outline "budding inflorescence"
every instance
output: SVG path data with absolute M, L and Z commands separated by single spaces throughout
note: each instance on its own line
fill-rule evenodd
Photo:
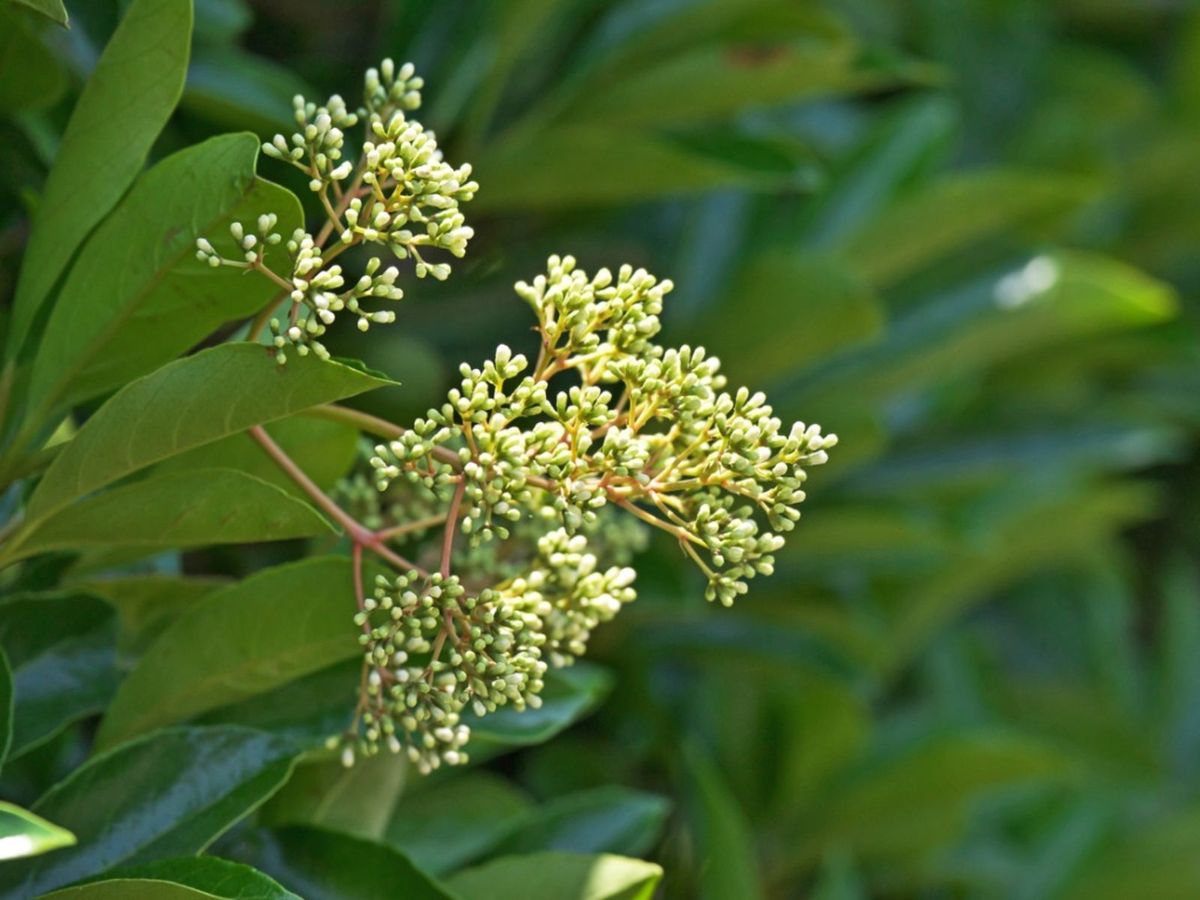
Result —
M 568 665 L 585 653 L 594 630 L 635 598 L 632 556 L 643 545 L 648 525 L 668 533 L 705 576 L 707 598 L 729 606 L 755 576 L 772 573 L 775 555 L 799 517 L 808 467 L 823 463 L 837 438 L 805 423 L 783 424 L 761 393 L 728 386 L 717 359 L 700 347 L 657 344 L 664 299 L 673 285 L 631 265 L 587 275 L 570 256 L 552 256 L 544 273 L 515 287 L 535 315 L 540 344 L 535 360 L 502 345 L 479 368 L 464 364 L 445 401 L 405 429 L 385 423 L 389 437 L 369 454 L 369 470 L 345 482 L 338 503 L 315 491 L 324 509 L 339 513 L 352 541 L 363 671 L 358 705 L 350 731 L 330 741 L 348 763 L 384 749 L 405 753 L 421 772 L 466 761 L 470 717 L 539 706 L 548 668 Z M 290 352 L 329 356 L 320 339 L 339 314 L 351 314 L 361 330 L 394 320 L 394 312 L 372 308 L 381 300 L 401 300 L 397 269 L 372 256 L 355 278 L 336 259 L 353 245 L 384 246 L 397 259 L 412 259 L 417 277 L 447 278 L 450 264 L 425 259 L 428 250 L 462 258 L 473 235 L 459 208 L 478 190 L 469 167 L 446 164 L 434 136 L 407 115 L 420 106 L 422 81 L 411 68 L 387 61 L 365 74 L 363 106 L 353 111 L 336 95 L 321 106 L 295 98 L 296 133 L 264 144 L 264 152 L 303 171 L 327 216 L 316 235 L 301 228 L 285 238 L 271 212 L 228 228 L 233 251 L 221 252 L 205 237 L 197 240 L 197 257 L 207 265 L 255 270 L 279 284 L 289 315 L 269 322 L 279 362 Z M 362 558 L 367 547 L 397 570 L 364 590 Z M 346 131 L 361 123 L 366 130 L 360 153 L 347 159 Z M 264 254 L 273 246 L 272 263 L 285 250 L 289 268 L 275 272 Z
M 265 155 L 288 163 L 303 172 L 325 211 L 327 222 L 315 236 L 300 228 L 286 240 L 291 271 L 274 272 L 263 262 L 262 243 L 280 243 L 283 237 L 273 232 L 275 216 L 259 217 L 259 232 L 249 232 L 237 221 L 232 228 L 237 256 L 219 253 L 207 237 L 197 239 L 197 258 L 209 265 L 256 269 L 282 287 L 280 300 L 288 300 L 287 317 L 271 319 L 270 326 L 278 361 L 285 364 L 289 349 L 325 358 L 329 355 L 321 340 L 340 312 L 353 315 L 360 331 L 396 320 L 392 310 L 367 309 L 366 301 L 400 300 L 404 293 L 395 283 L 400 271 L 371 256 L 359 278 L 350 278 L 333 259 L 357 244 L 382 246 L 400 260 L 413 259 L 415 275 L 445 280 L 452 270 L 448 262 L 426 259 L 424 252 L 443 251 L 461 259 L 473 234 L 460 209 L 478 191 L 468 164 L 455 168 L 445 161 L 434 134 L 406 115 L 420 106 L 422 82 L 409 63 L 397 68 L 391 60 L 365 73 L 363 106 L 352 111 L 337 94 L 319 106 L 298 95 L 293 102 L 297 131 L 289 137 L 279 134 L 262 146 Z M 366 133 L 357 159 L 346 158 L 346 131 L 362 122 Z

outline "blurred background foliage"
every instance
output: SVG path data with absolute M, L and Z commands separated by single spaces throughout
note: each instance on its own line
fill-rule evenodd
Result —
M 315 826 L 397 846 L 434 873 L 503 853 L 559 848 L 642 855 L 665 864 L 664 896 L 712 898 L 1193 898 L 1200 895 L 1200 492 L 1196 464 L 1200 255 L 1200 14 L 1183 0 L 459 0 L 197 0 L 196 37 L 186 96 L 155 155 L 227 129 L 268 135 L 287 126 L 292 93 L 353 95 L 362 69 L 385 55 L 414 61 L 429 83 L 422 118 L 437 131 L 452 161 L 471 160 L 482 188 L 469 216 L 479 236 L 449 284 L 412 284 L 397 327 L 348 336 L 336 349 L 394 373 L 406 385 L 374 409 L 399 418 L 424 410 L 447 386 L 460 359 L 479 359 L 501 339 L 522 349 L 534 339 L 511 282 L 538 273 L 548 252 L 573 252 L 587 268 L 633 261 L 678 284 L 665 316 L 669 337 L 717 352 L 733 380 L 766 390 L 783 418 L 816 421 L 843 438 L 831 465 L 814 473 L 806 516 L 771 577 L 730 611 L 705 605 L 700 583 L 670 542 L 656 543 L 639 564 L 640 601 L 599 634 L 591 667 L 577 671 L 599 709 L 552 740 L 428 782 L 357 790 L 318 765 L 304 769 L 263 814 L 266 824 Z M 0 294 L 10 294 L 31 204 L 78 88 L 119 17 L 118 0 L 71 2 L 72 30 L 43 29 L 11 7 L 0 30 L 0 66 L 35 67 L 45 77 L 0 106 Z M 266 551 L 237 549 L 157 561 L 193 576 L 241 575 L 264 563 Z M 303 831 L 239 835 L 244 858 L 305 858 Z M 17 763 L 4 773 L 8 792 L 35 794 L 54 774 Z M 332 433 L 333 458 L 350 463 L 344 439 Z

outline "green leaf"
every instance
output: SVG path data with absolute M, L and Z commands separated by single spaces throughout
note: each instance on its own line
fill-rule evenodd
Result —
M 662 875 L 662 869 L 656 864 L 614 855 L 591 855 L 560 852 L 546 852 L 528 855 L 505 857 L 459 873 L 449 880 L 448 887 L 464 900 L 634 900 L 650 900 Z
M 268 876 L 248 866 L 228 860 L 206 855 L 159 860 L 136 866 L 123 867 L 100 876 L 96 883 L 118 878 L 162 881 L 185 886 L 225 900 L 301 900 L 297 896 L 284 888 Z
M 296 127 L 292 115 L 292 98 L 296 95 L 312 96 L 314 91 L 290 70 L 265 57 L 250 54 L 235 47 L 205 48 L 198 47 L 189 70 L 187 84 L 180 106 L 222 127 L 251 130 L 265 138 L 275 132 L 289 132 Z
M 381 840 L 392 814 L 393 808 L 406 784 L 409 766 L 405 757 L 389 753 L 359 759 L 352 767 L 343 766 L 339 759 L 329 759 L 299 766 L 286 786 L 265 806 L 260 815 L 261 824 L 271 827 L 294 825 L 321 827 L 369 840 Z
M 27 523 L 34 523 L 62 509 L 73 500 L 163 459 L 317 405 L 333 402 L 390 383 L 383 379 L 336 362 L 300 356 L 280 368 L 262 345 L 235 342 L 211 348 L 168 365 L 126 386 L 100 408 L 51 464 L 25 510 Z
M 847 346 L 868 341 L 881 333 L 884 314 L 878 298 L 846 265 L 830 257 L 772 251 L 751 258 L 734 281 L 735 289 L 695 325 L 698 335 L 708 338 L 704 345 L 717 348 L 724 368 L 742 383 L 758 385 L 780 376 L 791 374 Z
M 332 831 L 298 827 L 263 833 L 259 845 L 251 853 L 253 864 L 308 900 L 376 900 L 394 897 L 406 900 L 458 900 L 454 895 L 416 867 L 401 852 L 389 847 Z
M 1200 894 L 1200 868 L 1196 864 L 1194 849 L 1200 837 L 1200 813 L 1193 808 L 1177 812 L 1161 814 L 1138 826 L 1111 844 L 1100 848 L 1060 895 L 1066 900 L 1120 900 L 1131 897 L 1152 897 L 1156 900 L 1189 900 Z
M 68 27 L 69 21 L 67 12 L 63 5 L 62 0 L 11 0 L 17 3 L 22 4 L 40 13 L 54 22 L 64 27 Z
M 997 170 L 948 176 L 935 181 L 931 185 L 901 199 L 848 237 L 842 246 L 845 257 L 861 262 L 863 276 L 875 286 L 888 286 L 988 236 L 1009 232 L 1016 228 L 1076 209 L 1094 193 L 1094 187 L 1086 181 L 1062 176 Z
M 279 233 L 289 235 L 304 222 L 299 202 L 288 190 L 254 176 L 260 142 L 254 135 L 243 133 L 216 137 L 169 156 L 138 179 L 126 198 L 87 240 L 62 289 L 38 347 L 29 390 L 29 404 L 36 421 L 44 421 L 76 403 L 99 395 L 164 364 L 200 342 L 223 323 L 255 314 L 279 289 L 264 276 L 228 267 L 213 268 L 196 259 L 196 238 L 206 235 L 225 257 L 241 257 L 228 229 L 232 220 L 253 224 L 261 213 L 277 213 Z M 267 247 L 265 262 L 271 269 L 284 270 L 287 254 L 282 246 Z
M 116 609 L 119 621 L 118 651 L 138 657 L 173 622 L 202 598 L 227 585 L 224 579 L 162 575 L 134 575 L 120 577 L 73 581 L 71 587 L 101 598 Z
M 794 165 L 764 171 L 758 154 L 746 159 L 730 153 L 727 144 L 708 148 L 704 145 L 660 136 L 633 134 L 597 126 L 565 125 L 503 140 L 478 162 L 478 180 L 490 188 L 480 194 L 476 204 L 487 210 L 519 211 L 621 203 L 665 195 L 701 191 L 725 185 L 767 190 L 795 177 Z M 538 166 L 529 166 L 531 156 L 539 160 Z
M 132 897 L 141 900 L 210 900 L 214 895 L 209 893 L 166 881 L 150 879 L 118 878 L 78 885 L 51 892 L 41 896 L 55 900 L 127 900 Z
M 67 86 L 66 72 L 60 63 L 26 24 L 21 17 L 0 5 L 0 113 L 6 114 L 49 106 L 61 97 Z
M 80 845 L 32 863 L 0 869 L 0 896 L 12 898 L 33 896 L 119 865 L 137 863 L 164 857 L 198 853 L 267 798 L 285 781 L 291 769 L 293 749 L 289 743 L 254 730 L 228 727 L 167 729 L 92 758 L 49 792 L 35 805 L 34 810 L 72 830 Z
M 103 709 L 115 690 L 119 679 L 114 649 L 113 611 L 97 598 L 73 592 L 19 595 L 0 605 L 0 641 L 13 667 L 13 739 L 10 753 L 14 758 L 49 740 L 68 724 Z
M 192 0 L 134 0 L 102 55 L 72 113 L 37 210 L 14 298 L 7 345 L 7 358 L 15 359 L 51 289 L 88 233 L 107 215 L 141 170 L 148 152 L 173 110 L 183 89 L 189 52 L 192 21 Z
M 415 784 L 412 792 L 404 794 L 396 805 L 384 836 L 386 842 L 400 849 L 422 869 L 435 875 L 450 872 L 491 852 L 505 838 L 526 821 L 533 807 L 530 799 L 509 782 L 486 771 L 466 771 L 447 779 Z
M 8 860 L 41 854 L 74 844 L 77 840 L 70 832 L 10 803 L 0 801 L 0 860 Z
M 97 745 L 104 748 L 163 724 L 181 721 L 207 711 L 260 694 L 360 653 L 352 620 L 355 611 L 349 560 L 335 557 L 321 557 L 267 569 L 201 600 L 159 637 L 120 686 L 97 735 Z M 346 695 L 345 703 L 352 706 L 353 694 Z
M 201 469 L 160 475 L 120 486 L 79 502 L 27 531 L 9 547 L 9 560 L 53 550 L 116 547 L 185 548 L 211 544 L 263 542 L 308 537 L 333 528 L 312 506 L 269 483 L 231 469 Z
M 663 829 L 669 810 L 669 803 L 664 797 L 615 785 L 610 785 L 554 798 L 536 810 L 516 832 L 502 842 L 497 852 L 506 856 L 543 850 L 558 850 L 582 853 L 610 853 L 633 856 L 650 852 Z
M 13 674 L 9 664 L 7 656 L 0 646 L 0 767 L 7 758 L 12 743 L 14 714 L 14 695 Z
M 752 834 L 744 813 L 714 763 L 695 744 L 686 744 L 683 755 L 689 783 L 688 817 L 692 825 L 701 895 L 704 900 L 750 900 L 764 896 L 758 871 Z
M 322 489 L 329 490 L 350 470 L 358 456 L 359 432 L 352 426 L 326 418 L 301 414 L 277 421 L 265 427 L 266 431 L 288 454 L 297 465 Z M 157 473 L 215 467 L 233 469 L 249 474 L 298 496 L 305 496 L 301 488 L 287 476 L 249 435 L 243 432 L 174 456 L 157 465 L 153 471 Z
M 553 670 L 547 674 L 542 707 L 518 711 L 510 707 L 503 707 L 481 718 L 472 714 L 463 718 L 471 727 L 471 737 L 468 749 L 473 757 L 489 754 L 503 748 L 543 743 L 592 711 L 607 695 L 612 688 L 613 678 L 607 670 L 588 663 L 579 663 L 566 669 Z

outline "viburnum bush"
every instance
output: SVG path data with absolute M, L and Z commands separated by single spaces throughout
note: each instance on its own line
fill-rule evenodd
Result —
M 13 303 L 0 395 L 5 525 L 0 533 L 0 577 L 12 603 L 0 604 L 5 629 L 79 614 L 98 598 L 117 607 L 119 652 L 112 677 L 72 684 L 64 708 L 30 714 L 21 680 L 7 733 L 18 755 L 52 738 L 74 719 L 105 710 L 92 746 L 103 751 L 29 813 L 12 811 L 29 852 L 72 840 L 80 843 L 12 876 L 17 894 L 44 891 L 97 872 L 89 841 L 112 836 L 106 825 L 67 809 L 72 792 L 147 753 L 160 765 L 193 765 L 204 778 L 218 778 L 199 759 L 235 760 L 258 740 L 290 768 L 300 753 L 355 762 L 389 750 L 423 773 L 471 759 L 471 728 L 502 709 L 539 709 L 552 671 L 583 657 L 593 632 L 635 599 L 636 555 L 654 528 L 669 535 L 707 581 L 706 597 L 727 606 L 774 567 L 774 557 L 799 519 L 808 467 L 823 464 L 837 439 L 814 425 L 781 421 L 762 393 L 728 385 L 717 358 L 701 347 L 660 344 L 661 315 L 674 285 L 630 264 L 586 272 L 571 255 L 550 256 L 545 270 L 515 284 L 538 336 L 536 357 L 499 344 L 487 360 L 464 363 L 443 402 L 408 423 L 390 422 L 339 402 L 390 382 L 387 375 L 332 356 L 326 344 L 341 319 L 362 331 L 395 324 L 409 275 L 445 281 L 476 235 L 467 214 L 478 190 L 470 165 L 447 162 L 434 134 L 416 119 L 424 84 L 410 63 L 368 69 L 360 101 L 294 99 L 295 132 L 262 143 L 246 134 L 219 136 L 166 157 L 139 176 L 142 160 L 180 92 L 190 4 L 137 1 L 121 24 L 76 108 L 42 197 Z M 126 568 L 161 551 L 316 537 L 310 558 L 266 568 L 184 609 L 155 594 L 182 590 Z M 356 655 L 361 661 L 356 697 L 347 690 L 331 720 L 285 739 L 262 724 L 272 711 L 230 722 L 221 711 Z M 127 98 L 114 88 L 114 74 L 142 64 L 142 48 L 157 39 L 177 59 Z M 359 448 L 348 475 L 310 443 L 316 426 L 352 434 Z M 125 863 L 197 851 L 223 829 L 213 826 L 149 852 L 142 843 L 112 856 Z M 258 152 L 283 175 L 298 169 L 318 219 L 307 223 L 295 194 L 255 173 Z M 250 768 L 246 811 L 279 786 L 256 782 Z M 102 169 L 87 161 L 98 145 L 109 154 Z M 202 817 L 205 790 L 190 793 Z

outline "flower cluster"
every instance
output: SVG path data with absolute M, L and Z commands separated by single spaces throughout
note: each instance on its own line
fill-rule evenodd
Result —
M 326 223 L 315 235 L 299 229 L 285 242 L 291 264 L 289 271 L 274 271 L 263 262 L 262 243 L 280 243 L 281 236 L 271 233 L 276 221 L 273 215 L 260 216 L 258 233 L 246 233 L 240 222 L 233 225 L 239 256 L 225 257 L 203 236 L 197 240 L 197 258 L 211 266 L 226 265 L 257 270 L 281 286 L 280 299 L 288 303 L 286 317 L 271 319 L 270 328 L 279 363 L 284 364 L 290 347 L 300 354 L 330 355 L 320 340 L 342 311 L 354 316 L 359 330 L 395 321 L 394 311 L 367 308 L 366 301 L 400 300 L 404 293 L 395 283 L 400 271 L 372 255 L 359 278 L 350 278 L 333 260 L 352 246 L 381 245 L 399 260 L 412 259 L 416 276 L 445 280 L 452 270 L 448 262 L 428 259 L 422 253 L 439 250 L 461 259 L 473 234 L 460 208 L 478 191 L 468 164 L 455 168 L 445 161 L 434 134 L 407 115 L 420 106 L 423 83 L 409 63 L 397 68 L 391 60 L 386 61 L 365 73 L 363 105 L 352 111 L 338 94 L 319 106 L 298 95 L 293 102 L 297 131 L 288 137 L 278 134 L 262 147 L 265 154 L 301 170 L 325 211 Z M 356 159 L 347 158 L 346 130 L 363 123 L 365 137 Z

